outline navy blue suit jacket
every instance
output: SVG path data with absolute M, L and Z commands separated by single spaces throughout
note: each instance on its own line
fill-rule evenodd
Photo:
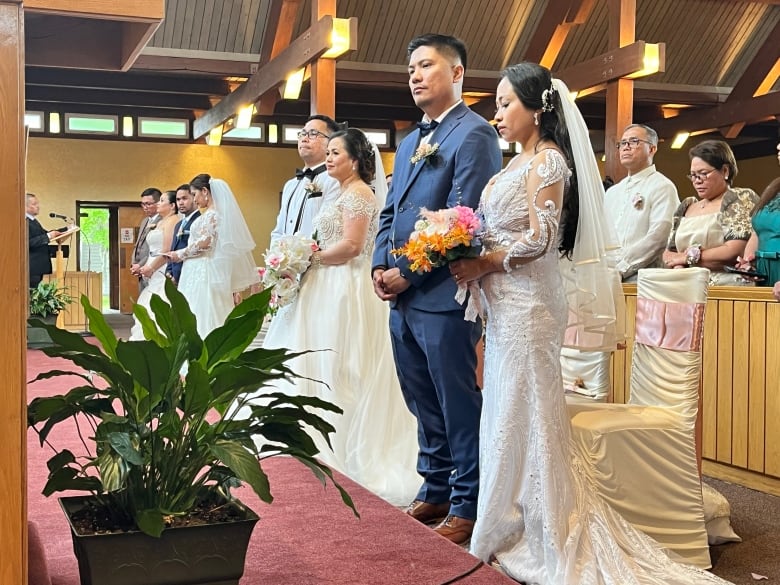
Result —
M 200 216 L 200 211 L 195 211 L 185 224 L 183 219 L 177 223 L 174 229 L 174 234 L 170 250 L 174 251 L 186 248 L 188 245 L 189 235 L 191 226 L 195 219 Z M 166 273 L 178 283 L 181 274 L 182 266 L 182 262 L 168 262 L 166 269 Z
M 501 169 L 502 159 L 496 131 L 481 117 L 461 102 L 447 114 L 433 134 L 429 144 L 438 144 L 438 151 L 434 156 L 413 164 L 409 161 L 421 140 L 419 130 L 412 131 L 398 146 L 393 169 L 393 178 L 385 207 L 381 213 L 372 267 L 398 267 L 411 286 L 402 294 L 407 305 L 421 310 L 437 312 L 464 309 L 454 299 L 457 287 L 446 266 L 424 274 L 418 274 L 409 270 L 409 261 L 402 256 L 396 258 L 390 250 L 404 246 L 412 232 L 422 206 L 432 210 L 451 207 L 461 204 L 476 208 L 482 191 L 490 178 Z

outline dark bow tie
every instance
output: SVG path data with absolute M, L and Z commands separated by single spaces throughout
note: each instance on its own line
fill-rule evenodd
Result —
M 325 170 L 325 166 L 321 166 L 316 169 L 307 168 L 305 169 L 296 169 L 295 173 L 296 179 L 300 180 L 305 177 L 313 180 L 317 175 L 321 173 Z
M 433 131 L 439 124 L 439 121 L 434 120 L 429 123 L 423 122 L 417 122 L 417 126 L 420 131 L 420 135 L 423 137 Z

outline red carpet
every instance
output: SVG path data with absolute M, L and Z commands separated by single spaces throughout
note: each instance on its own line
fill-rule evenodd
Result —
M 336 490 L 329 485 L 325 490 L 309 471 L 292 459 L 280 459 L 264 462 L 275 500 L 272 505 L 263 504 L 248 487 L 238 491 L 238 497 L 261 516 L 250 543 L 242 585 L 415 585 L 457 583 L 472 585 L 500 585 L 514 582 L 483 564 L 469 575 L 456 579 L 478 565 L 478 560 L 348 479 L 341 479 L 361 514 L 360 520 L 342 503 Z M 46 498 L 40 494 L 47 474 L 45 463 L 52 450 L 38 446 L 37 435 L 30 431 L 28 435 L 28 489 L 29 519 L 36 523 L 45 552 L 52 585 L 79 585 L 78 573 L 67 524 L 55 497 Z M 28 379 L 33 379 L 40 371 L 69 367 L 70 363 L 49 358 L 39 351 L 28 350 Z M 60 393 L 69 388 L 62 379 L 39 382 L 28 388 L 28 401 L 37 396 Z M 71 436 L 61 428 L 51 433 L 51 441 L 58 447 L 67 445 L 77 453 L 80 446 L 74 432 Z

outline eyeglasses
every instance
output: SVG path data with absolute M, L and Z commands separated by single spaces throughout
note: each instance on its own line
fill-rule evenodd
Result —
M 298 140 L 305 138 L 314 139 L 320 136 L 326 139 L 330 138 L 329 136 L 319 131 L 313 129 L 311 130 L 302 130 L 297 133 Z
M 653 146 L 652 142 L 634 137 L 614 143 L 615 144 L 615 148 L 619 150 L 627 146 L 633 149 L 638 147 L 640 143 L 644 143 Z
M 709 176 L 718 169 L 709 169 L 711 170 L 704 171 L 692 172 L 685 175 L 691 182 L 702 181 L 706 180 Z

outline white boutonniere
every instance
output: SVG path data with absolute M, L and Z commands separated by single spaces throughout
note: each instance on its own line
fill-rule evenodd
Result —
M 635 193 L 630 201 L 635 209 L 640 210 L 643 208 L 644 200 L 643 196 L 639 193 Z
M 306 185 L 305 184 L 304 190 L 307 195 L 311 195 L 318 194 L 322 192 L 320 186 L 314 181 L 312 181 Z
M 414 154 L 410 158 L 410 162 L 413 164 L 426 160 L 432 160 L 432 158 L 438 152 L 439 148 L 439 143 L 430 144 L 426 143 L 424 144 L 420 144 Z

